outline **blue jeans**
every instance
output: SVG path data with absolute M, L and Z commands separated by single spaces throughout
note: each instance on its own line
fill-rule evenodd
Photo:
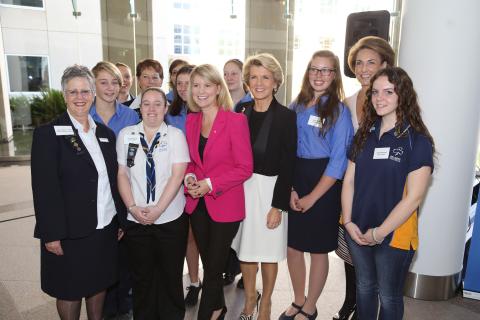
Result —
M 356 294 L 358 318 L 361 320 L 377 320 L 378 302 L 380 299 L 380 309 L 379 320 L 401 320 L 404 312 L 403 293 L 405 279 L 415 251 L 398 249 L 389 246 L 387 242 L 374 246 L 361 246 L 354 242 L 347 232 L 346 239 L 349 247 L 356 273 Z

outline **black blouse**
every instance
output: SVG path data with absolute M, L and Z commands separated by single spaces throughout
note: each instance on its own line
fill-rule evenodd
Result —
M 288 211 L 296 156 L 297 140 L 296 115 L 295 113 L 279 103 L 274 98 L 266 112 L 258 112 L 253 109 L 254 101 L 246 103 L 239 106 L 239 111 L 244 113 L 248 117 L 250 132 L 250 137 L 254 159 L 254 173 L 269 176 L 278 176 L 275 186 L 272 202 L 272 207 Z

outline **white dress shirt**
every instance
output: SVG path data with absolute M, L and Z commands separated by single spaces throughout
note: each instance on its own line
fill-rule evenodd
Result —
M 117 139 L 117 159 L 120 166 L 125 166 L 127 170 L 134 200 L 136 205 L 143 207 L 156 205 L 172 173 L 172 166 L 176 163 L 186 163 L 190 162 L 189 152 L 185 136 L 181 130 L 163 123 L 161 125 L 157 132 L 160 132 L 160 138 L 157 146 L 152 153 L 155 165 L 155 177 L 156 181 L 155 192 L 155 200 L 147 203 L 146 186 L 146 156 L 140 143 L 140 133 L 144 133 L 143 122 L 139 124 L 127 127 L 121 130 Z M 184 210 L 186 200 L 184 195 L 183 186 L 180 186 L 176 195 L 170 204 L 153 224 L 163 224 L 174 220 L 181 216 Z M 138 146 L 134 160 L 134 166 L 127 168 L 127 155 L 129 143 L 138 144 Z M 127 219 L 138 223 L 129 212 Z M 152 141 L 147 141 L 149 149 Z
M 88 114 L 89 130 L 85 133 L 82 124 L 68 113 L 71 120 L 74 126 L 78 131 L 79 136 L 86 148 L 93 161 L 98 174 L 97 195 L 97 225 L 96 229 L 101 229 L 110 224 L 113 218 L 116 214 L 116 208 L 114 203 L 110 186 L 108 174 L 103 154 L 98 143 L 106 143 L 104 142 L 99 142 L 95 134 L 96 128 L 97 126 L 92 117 Z

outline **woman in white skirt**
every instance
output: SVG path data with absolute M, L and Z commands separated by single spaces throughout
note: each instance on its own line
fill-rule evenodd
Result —
M 296 114 L 279 103 L 274 96 L 283 82 L 283 73 L 279 63 L 271 54 L 260 54 L 248 58 L 243 70 L 244 80 L 251 90 L 254 100 L 240 105 L 237 110 L 244 113 L 248 118 L 254 161 L 254 173 L 251 178 L 244 183 L 246 203 L 246 219 L 242 222 L 232 245 L 240 260 L 245 289 L 245 305 L 239 319 L 244 320 L 253 319 L 256 307 L 260 298 L 256 291 L 256 274 L 260 262 L 263 286 L 263 294 L 258 312 L 258 320 L 270 319 L 271 307 L 271 300 L 278 269 L 278 262 L 286 259 L 287 239 L 287 220 L 286 212 L 289 208 L 289 199 L 291 190 L 296 151 L 297 132 L 296 127 Z

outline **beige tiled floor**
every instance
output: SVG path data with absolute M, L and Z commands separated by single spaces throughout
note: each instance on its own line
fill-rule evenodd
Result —
M 39 281 L 39 242 L 32 237 L 34 224 L 32 199 L 30 185 L 30 169 L 28 165 L 18 166 L 10 166 L 0 167 L 0 320 L 42 320 L 57 319 L 54 299 L 41 292 Z M 447 301 L 437 302 L 422 301 L 405 298 L 405 319 L 412 320 L 451 320 L 467 320 L 480 319 L 480 301 L 470 300 L 458 296 Z M 328 320 L 336 312 L 342 303 L 344 286 L 342 261 L 333 254 L 330 258 L 330 272 L 324 291 L 317 304 L 319 315 L 317 319 Z M 285 262 L 279 265 L 279 272 L 274 294 L 272 309 L 272 319 L 276 319 L 285 307 L 289 305 L 292 299 L 292 290 Z M 238 289 L 233 285 L 225 287 L 225 291 L 228 308 L 227 319 L 237 319 L 243 305 L 243 291 Z M 185 319 L 190 320 L 195 320 L 196 308 L 188 309 Z M 261 280 L 259 275 L 257 285 L 261 290 Z M 81 319 L 86 319 L 84 314 Z

